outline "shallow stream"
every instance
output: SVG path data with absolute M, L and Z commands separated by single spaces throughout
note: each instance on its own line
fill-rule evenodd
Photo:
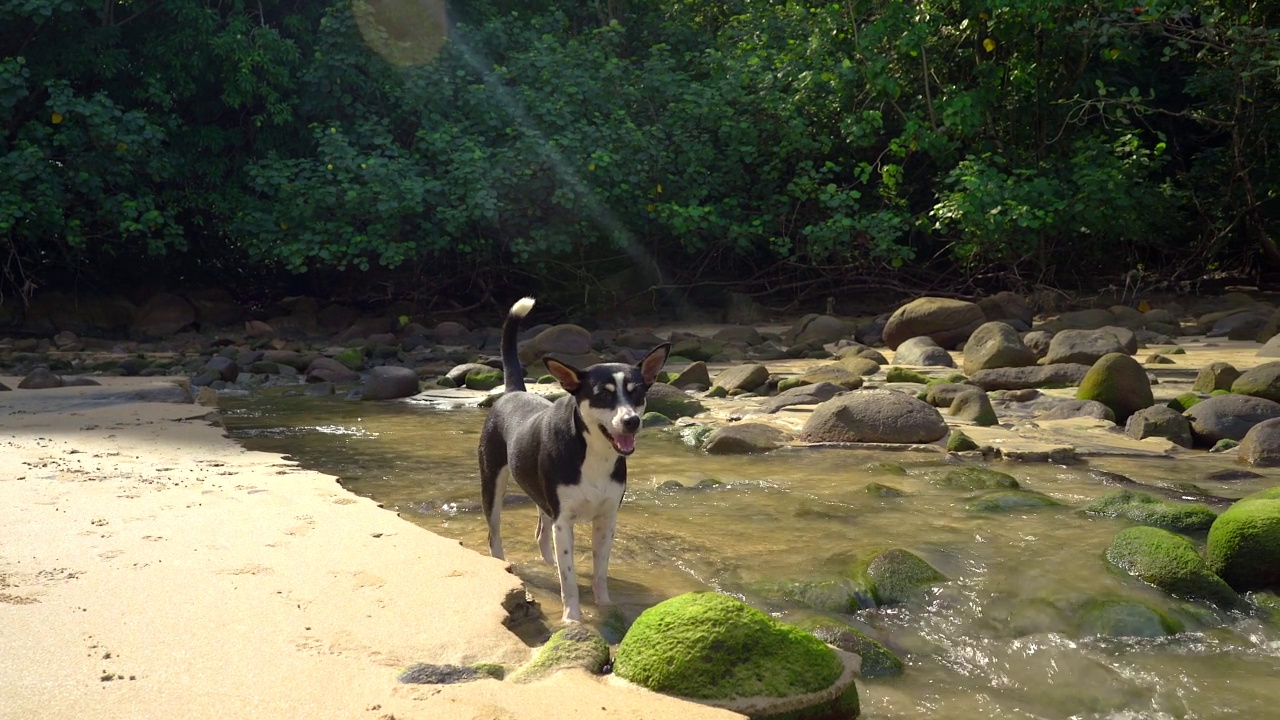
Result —
M 995 514 L 971 513 L 964 508 L 968 493 L 935 484 L 949 467 L 940 455 L 839 449 L 788 449 L 761 456 L 715 457 L 690 448 L 673 430 L 644 430 L 629 465 L 630 481 L 610 570 L 610 590 L 627 620 L 660 600 L 686 591 L 712 588 L 737 595 L 785 619 L 804 613 L 769 590 L 783 583 L 834 579 L 853 555 L 893 545 L 918 553 L 950 578 L 920 604 L 860 612 L 853 620 L 899 653 L 908 664 L 904 675 L 860 682 L 864 719 L 1084 718 L 1153 719 L 1280 718 L 1280 630 L 1245 615 L 1224 615 L 1206 606 L 1183 603 L 1109 569 L 1102 554 L 1126 521 L 1084 516 L 1074 509 L 1114 489 L 1090 473 L 1103 468 L 1152 485 L 1193 482 L 1211 494 L 1235 497 L 1276 483 L 1276 476 L 1216 482 L 1205 477 L 1227 465 L 1215 457 L 1189 460 L 1109 458 L 1082 465 L 1000 464 L 1026 488 L 1049 494 L 1065 507 Z M 487 554 L 476 467 L 476 444 L 485 411 L 265 394 L 221 400 L 226 426 L 247 448 L 289 455 L 305 467 L 337 475 L 348 490 L 374 499 L 411 521 Z M 1155 639 L 1095 637 L 1080 631 L 1079 609 L 1092 598 L 1136 598 L 1160 607 L 1186 626 L 1178 635 Z M 537 514 L 532 504 L 509 496 L 502 527 L 507 556 L 552 620 L 560 616 L 556 573 L 541 562 L 533 535 Z M 590 568 L 589 533 L 578 530 L 579 568 Z M 880 497 L 865 491 L 872 481 L 905 491 L 905 497 Z M 580 577 L 587 620 L 598 624 L 587 577 Z

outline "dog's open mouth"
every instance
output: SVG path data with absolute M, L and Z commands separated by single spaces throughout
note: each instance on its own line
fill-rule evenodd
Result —
M 620 455 L 627 456 L 633 453 L 635 449 L 635 435 L 623 433 L 615 434 L 611 433 L 602 426 L 600 426 L 601 431 L 609 440 L 614 448 Z

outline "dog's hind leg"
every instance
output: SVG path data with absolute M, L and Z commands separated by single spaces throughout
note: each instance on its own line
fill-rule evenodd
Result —
M 556 555 L 555 556 L 561 587 L 561 595 L 564 608 L 563 622 L 578 622 L 582 620 L 576 574 L 574 567 L 574 548 L 573 521 L 563 517 L 552 524 L 552 530 Z
M 505 558 L 501 536 L 501 518 L 503 502 L 508 479 L 510 474 L 509 467 L 503 466 L 500 471 L 491 476 L 482 468 L 481 478 L 482 492 L 482 506 L 488 526 L 488 538 L 491 555 L 496 558 L 501 559 Z
M 550 517 L 540 511 L 538 523 L 535 534 L 541 553 L 544 562 L 549 565 L 554 565 L 555 562 L 552 545 L 552 535 L 551 531 L 552 521 Z
M 595 601 L 598 606 L 612 604 L 607 587 L 607 575 L 612 543 L 616 532 L 617 511 L 606 511 L 594 518 L 593 523 L 592 549 L 593 557 L 593 578 L 592 585 Z

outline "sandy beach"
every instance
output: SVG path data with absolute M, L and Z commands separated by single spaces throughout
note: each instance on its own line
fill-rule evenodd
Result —
M 448 686 L 401 685 L 396 671 L 415 662 L 522 664 L 532 651 L 503 625 L 503 600 L 522 588 L 505 564 L 424 530 L 343 489 L 332 476 L 300 469 L 280 456 L 244 450 L 226 436 L 210 407 L 143 401 L 175 392 L 165 379 L 102 378 L 103 387 L 0 391 L 0 719 L 115 718 L 367 718 L 371 720 L 470 718 L 731 718 L 740 716 L 614 685 L 575 670 L 529 686 L 491 680 Z M 12 388 L 17 378 L 0 378 Z

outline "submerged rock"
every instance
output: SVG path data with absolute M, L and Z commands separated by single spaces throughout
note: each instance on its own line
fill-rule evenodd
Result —
M 1061 504 L 1048 496 L 1038 492 L 1017 489 L 991 491 L 970 499 L 966 504 L 966 510 L 973 512 L 997 512 L 1015 510 L 1027 510 L 1058 506 Z
M 684 417 L 691 417 L 703 412 L 705 408 L 702 403 L 682 390 L 663 383 L 654 383 L 648 391 L 646 399 L 646 411 L 660 413 L 670 419 L 674 420 Z
M 1117 534 L 1106 554 L 1107 560 L 1120 569 L 1176 597 L 1207 601 L 1228 610 L 1238 604 L 1239 598 L 1225 582 L 1211 571 L 1189 540 L 1182 536 L 1160 528 L 1140 526 L 1126 529 Z
M 889 605 L 906 603 L 923 598 L 928 587 L 947 580 L 945 576 L 923 559 L 905 549 L 893 548 L 875 555 L 864 565 L 856 563 L 851 576 L 856 585 L 868 588 L 877 605 Z
M 896 654 L 882 643 L 866 634 L 859 628 L 831 617 L 819 616 L 812 616 L 795 622 L 796 626 L 810 633 L 823 642 L 859 656 L 861 660 L 860 676 L 867 679 L 902 674 L 905 664 Z
M 772 426 L 761 423 L 742 422 L 722 427 L 710 433 L 703 445 L 703 450 L 709 454 L 747 454 L 768 452 L 782 446 L 788 438 L 782 431 Z
M 963 490 L 1018 489 L 1020 484 L 1012 475 L 983 467 L 965 467 L 949 471 L 937 481 L 941 486 Z
M 1120 490 L 1108 494 L 1085 507 L 1084 512 L 1088 514 L 1127 519 L 1141 524 L 1185 534 L 1208 532 L 1218 515 L 1206 505 L 1172 502 L 1158 498 L 1149 494 L 1127 490 Z
M 1080 636 L 1129 637 L 1157 638 L 1175 634 L 1183 630 L 1182 624 L 1162 611 L 1146 603 L 1122 598 L 1100 598 L 1091 600 L 1081 608 L 1078 624 L 1078 632 Z

